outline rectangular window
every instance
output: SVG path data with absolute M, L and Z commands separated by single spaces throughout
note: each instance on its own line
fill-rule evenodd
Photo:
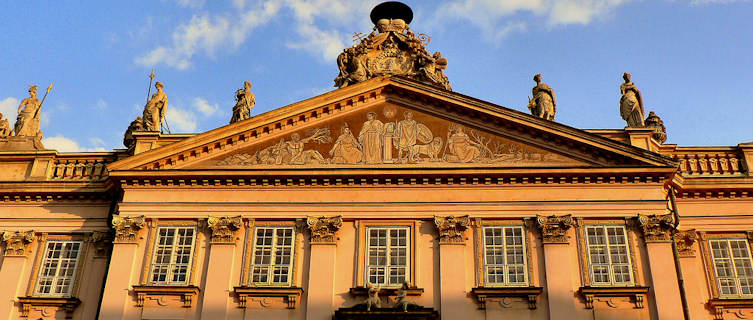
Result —
M 525 285 L 527 283 L 524 234 L 523 227 L 519 226 L 491 226 L 489 227 L 483 227 L 483 242 L 485 283 L 491 286 L 514 286 Z
M 176 285 L 188 285 L 195 240 L 195 228 L 191 227 L 159 227 L 155 241 L 156 241 L 151 266 L 149 278 L 150 284 Z
M 586 235 L 587 249 L 589 264 L 589 271 L 592 284 L 597 285 L 631 285 L 633 282 L 631 268 L 631 264 L 626 232 L 624 226 L 586 226 Z
M 255 230 L 255 238 L 251 269 L 251 277 L 250 282 L 256 285 L 265 285 L 274 286 L 289 285 L 292 277 L 295 232 L 293 227 L 257 227 Z
M 407 276 L 410 267 L 408 263 L 410 252 L 409 235 L 410 231 L 410 227 L 367 227 L 366 232 L 366 282 L 371 284 L 385 286 L 398 286 L 405 282 L 409 281 Z
M 82 245 L 82 241 L 47 241 L 35 292 L 37 295 L 52 296 L 70 296 L 75 274 L 77 269 L 78 261 Z
M 750 252 L 747 241 L 743 239 L 715 239 L 709 240 L 718 288 L 719 286 L 720 296 L 749 296 L 753 295 L 753 270 Z

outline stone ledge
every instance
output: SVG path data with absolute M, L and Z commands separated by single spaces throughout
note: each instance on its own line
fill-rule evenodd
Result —
M 617 287 L 613 286 L 607 287 L 592 287 L 590 286 L 586 287 L 581 287 L 578 292 L 585 298 L 585 304 L 587 309 L 593 309 L 593 302 L 595 297 L 631 297 L 635 305 L 635 308 L 640 309 L 644 307 L 643 303 L 646 295 L 649 290 L 649 287 L 643 286 L 639 286 Z
M 246 308 L 248 297 L 278 297 L 285 298 L 288 305 L 287 309 L 295 309 L 298 301 L 303 292 L 303 289 L 299 287 L 234 287 L 234 291 L 239 300 L 239 308 Z
M 751 298 L 720 298 L 710 299 L 707 304 L 709 308 L 713 310 L 715 320 L 723 320 L 723 314 L 725 309 L 736 308 L 746 308 L 753 309 L 753 297 Z
M 373 308 L 367 312 L 364 306 L 357 306 L 349 308 L 341 308 L 335 311 L 334 320 L 393 320 L 397 319 L 404 320 L 436 320 L 440 319 L 438 312 L 432 308 L 418 307 L 409 308 L 407 311 L 399 310 L 392 308 Z
M 188 308 L 192 307 L 193 300 L 198 294 L 200 290 L 197 286 L 169 286 L 147 285 L 141 286 L 133 286 L 132 290 L 137 296 L 137 307 L 143 307 L 146 296 L 162 295 L 181 296 L 184 305 L 182 306 Z
M 22 310 L 21 317 L 28 317 L 31 307 L 38 306 L 53 306 L 66 311 L 66 319 L 72 319 L 73 312 L 75 309 L 81 302 L 78 298 L 72 297 L 19 297 L 18 301 L 22 306 Z
M 471 292 L 476 298 L 479 304 L 480 309 L 486 309 L 486 302 L 488 298 L 494 298 L 517 297 L 527 299 L 529 309 L 533 310 L 537 308 L 537 300 L 543 289 L 542 287 L 474 287 Z

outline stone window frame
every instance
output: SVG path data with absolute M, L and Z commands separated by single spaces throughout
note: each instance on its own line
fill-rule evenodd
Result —
M 584 287 L 613 288 L 633 287 L 646 286 L 645 281 L 637 268 L 637 253 L 641 250 L 637 246 L 639 234 L 635 224 L 627 218 L 617 219 L 576 218 L 575 230 L 581 278 Z M 619 284 L 612 283 L 608 284 L 593 283 L 590 274 L 590 261 L 587 248 L 585 230 L 586 226 L 605 226 L 607 227 L 620 226 L 624 227 L 628 250 L 628 258 L 630 261 L 631 283 Z
M 474 242 L 476 270 L 476 283 L 478 287 L 499 288 L 531 287 L 534 286 L 534 266 L 531 262 L 533 253 L 531 248 L 533 247 L 532 242 L 535 238 L 533 232 L 524 219 L 487 219 L 475 218 L 475 223 Z M 526 282 L 518 284 L 491 284 L 486 282 L 486 275 L 484 271 L 485 263 L 485 253 L 483 229 L 487 227 L 514 227 L 522 227 L 523 234 L 525 273 Z
M 726 300 L 741 299 L 753 302 L 753 294 L 747 295 L 737 294 L 739 295 L 724 295 L 720 292 L 716 274 L 716 269 L 711 252 L 710 243 L 711 240 L 745 240 L 748 246 L 748 253 L 753 261 L 753 252 L 750 251 L 753 249 L 753 232 L 700 232 L 700 237 L 701 241 L 700 248 L 703 263 L 707 279 L 707 283 L 710 294 L 712 300 Z
M 302 287 L 302 274 L 304 250 L 304 226 L 305 222 L 300 219 L 295 220 L 248 220 L 246 227 L 246 236 L 243 259 L 243 267 L 241 271 L 240 287 L 279 288 L 298 288 Z M 257 227 L 268 228 L 293 228 L 294 233 L 293 248 L 293 254 L 291 264 L 291 271 L 288 284 L 283 285 L 277 284 L 266 284 L 260 285 L 251 281 L 251 275 L 252 260 L 254 252 L 256 232 L 255 231 Z
M 86 262 L 88 258 L 89 250 L 88 236 L 84 234 L 40 233 L 39 238 L 36 255 L 31 273 L 32 277 L 26 292 L 27 297 L 58 298 L 73 298 L 77 297 L 80 289 L 80 280 L 86 267 Z M 74 241 L 81 242 L 81 248 L 78 257 L 76 269 L 74 272 L 73 280 L 68 294 L 63 295 L 47 294 L 37 294 L 36 290 L 39 280 L 39 275 L 41 271 L 41 266 L 44 260 L 48 242 L 52 241 Z
M 190 220 L 172 220 L 150 219 L 148 227 L 147 246 L 145 253 L 139 287 L 189 287 L 196 286 L 197 281 L 196 276 L 196 270 L 198 266 L 198 259 L 199 251 L 197 247 L 200 243 L 206 242 L 207 238 L 200 227 L 200 221 L 194 219 Z M 186 282 L 181 284 L 159 283 L 150 282 L 151 269 L 158 235 L 159 228 L 169 228 L 171 227 L 190 227 L 194 228 L 194 239 L 191 256 L 191 260 Z
M 417 243 L 419 228 L 419 221 L 415 220 L 356 220 L 357 236 L 357 267 L 355 281 L 355 288 L 362 288 L 366 286 L 368 276 L 366 272 L 367 262 L 366 242 L 367 238 L 366 232 L 368 228 L 377 227 L 408 227 L 408 266 L 406 274 L 406 280 L 410 288 L 419 288 L 417 273 L 418 268 L 417 253 Z M 382 286 L 383 289 L 395 289 L 401 286 L 396 284 L 394 285 Z

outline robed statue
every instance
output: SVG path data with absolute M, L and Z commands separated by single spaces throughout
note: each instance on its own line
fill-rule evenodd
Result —
M 9 136 L 11 132 L 9 121 L 3 117 L 2 113 L 0 113 L 0 138 Z
M 155 85 L 157 92 L 153 94 L 147 103 L 144 108 L 142 120 L 143 122 L 143 130 L 148 131 L 161 131 L 160 128 L 168 107 L 168 99 L 166 94 L 163 90 L 164 86 L 159 80 Z
M 623 76 L 624 82 L 620 87 L 621 96 L 620 101 L 620 112 L 621 116 L 627 123 L 628 127 L 645 127 L 644 118 L 644 106 L 641 94 L 635 85 L 631 80 L 631 73 L 624 73 Z
M 18 114 L 16 122 L 14 126 L 13 132 L 15 136 L 22 136 L 41 137 L 40 125 L 41 107 L 42 102 L 37 97 L 37 85 L 30 85 L 29 92 L 30 96 L 22 100 L 18 108 Z M 51 85 L 48 91 L 51 89 Z
M 533 79 L 536 83 L 532 90 L 533 99 L 529 98 L 528 108 L 534 116 L 552 121 L 555 119 L 556 107 L 556 97 L 552 88 L 548 85 L 542 82 L 542 74 L 536 74 Z
M 255 104 L 255 98 L 254 94 L 250 91 L 252 84 L 250 81 L 244 81 L 244 88 L 236 90 L 236 103 L 233 109 L 233 113 L 231 118 L 230 123 L 234 123 L 240 121 L 250 118 L 250 112 Z

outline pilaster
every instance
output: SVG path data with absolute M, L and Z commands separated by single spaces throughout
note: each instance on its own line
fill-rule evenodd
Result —
M 659 319 L 680 319 L 683 313 L 679 287 L 675 264 L 673 257 L 674 253 L 672 248 L 671 237 L 674 230 L 673 219 L 672 215 L 668 214 L 664 215 L 638 215 L 638 221 L 646 243 L 648 256 L 648 263 L 651 275 L 651 287 L 656 302 L 657 312 Z
M 243 225 L 241 217 L 208 217 L 207 224 L 210 234 L 210 239 L 209 261 L 220 262 L 227 262 L 225 263 L 209 263 L 206 276 L 201 317 L 203 319 L 226 319 L 228 315 L 228 305 L 230 293 L 232 291 L 231 274 L 229 271 L 235 269 L 235 252 L 238 231 Z
M 0 269 L 0 282 L 3 288 L 0 292 L 0 317 L 7 319 L 14 319 L 17 311 L 14 301 L 24 289 L 20 287 L 24 283 L 22 275 L 24 274 L 27 261 L 28 249 L 35 239 L 35 235 L 34 231 L 6 231 L 2 233 L 2 238 L 4 245 L 4 255 Z
M 569 248 L 569 230 L 573 227 L 574 223 L 572 215 L 553 216 L 543 216 L 539 215 L 537 218 L 537 224 L 541 232 L 544 251 L 544 259 L 546 275 L 546 289 L 548 298 L 549 312 L 549 318 L 553 320 L 572 320 L 576 319 L 576 311 L 575 300 L 571 298 L 575 296 L 571 277 L 578 272 L 572 269 L 571 256 Z
M 309 271 L 306 318 L 308 320 L 328 320 L 332 319 L 334 307 L 334 288 L 336 268 L 336 253 L 337 233 L 342 225 L 342 216 L 326 217 L 309 217 L 307 220 L 307 226 L 311 232 L 310 267 Z
M 445 216 L 443 217 L 435 216 L 434 220 L 438 233 L 440 261 L 439 263 L 440 279 L 440 313 L 443 319 L 462 319 L 467 316 L 466 309 L 469 302 L 466 297 L 466 287 L 465 232 L 470 224 L 470 220 L 468 216 Z
M 115 236 L 110 263 L 101 305 L 99 318 L 109 320 L 124 319 L 126 309 L 134 303 L 129 295 L 129 291 L 137 276 L 136 257 L 139 231 L 146 226 L 146 220 L 144 216 L 132 217 L 127 217 L 113 216 L 112 225 L 115 230 Z

